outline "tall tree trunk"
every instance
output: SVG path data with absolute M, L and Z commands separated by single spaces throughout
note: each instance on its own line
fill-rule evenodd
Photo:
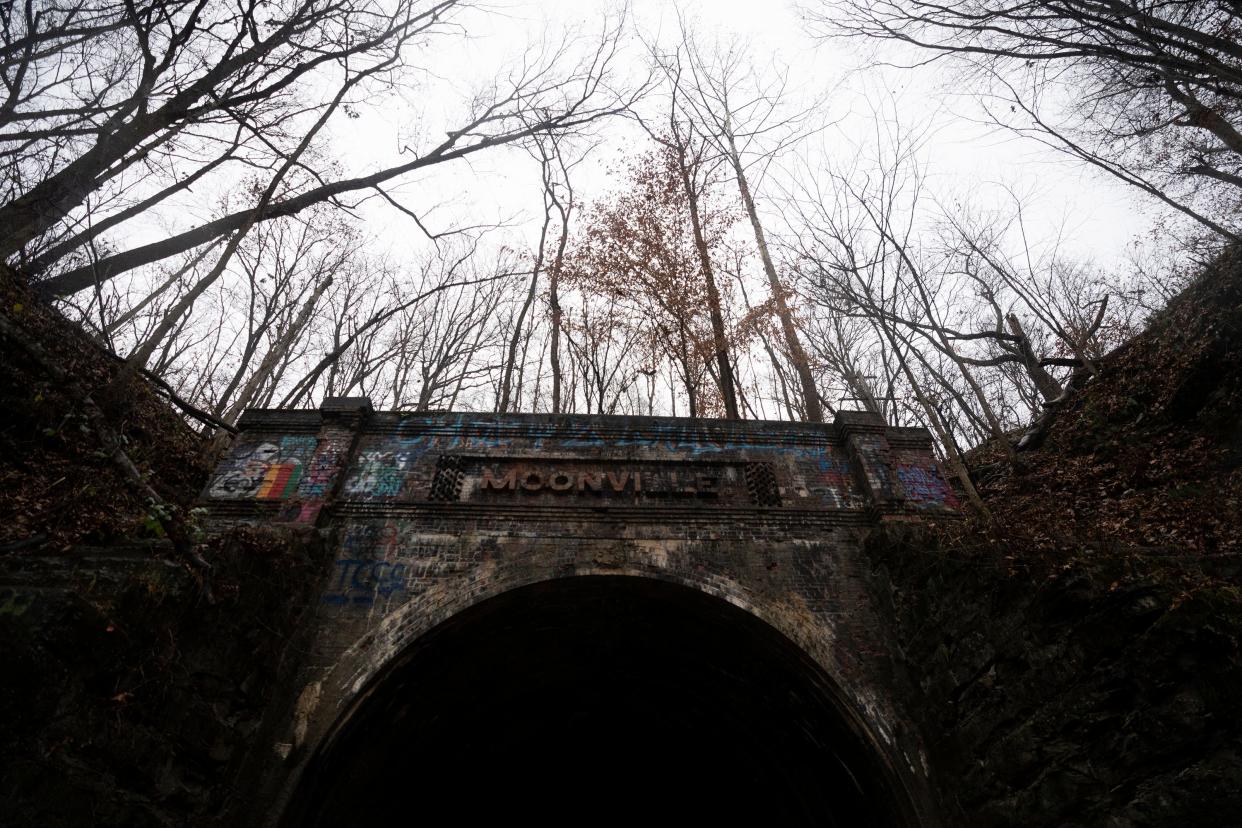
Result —
M 726 128 L 725 133 L 730 159 L 738 184 L 740 193 L 754 233 L 757 246 L 776 306 L 788 350 L 792 358 L 801 384 L 806 420 L 810 422 L 823 422 L 823 411 L 819 395 L 810 366 L 809 359 L 803 347 L 786 300 L 786 292 L 779 278 L 770 255 L 766 239 L 731 129 Z
M 161 343 L 180 322 L 183 316 L 188 313 L 201 295 L 220 278 L 226 269 L 240 243 L 245 232 L 251 228 L 249 224 L 243 231 L 239 231 L 229 242 L 222 254 L 210 271 L 167 311 L 153 332 L 128 356 L 127 361 L 136 368 L 144 368 Z
M 676 148 L 680 175 L 687 198 L 695 244 L 707 289 L 710 315 L 713 332 L 715 358 L 719 374 L 719 383 L 728 419 L 740 419 L 734 382 L 734 376 L 729 357 L 727 340 L 721 307 L 720 295 L 715 281 L 710 256 L 702 226 L 697 192 L 691 179 L 684 146 L 679 144 Z
M 508 413 L 511 401 L 513 374 L 526 317 L 537 294 L 538 277 L 543 265 L 544 252 L 549 221 L 545 216 L 545 220 L 541 233 L 536 257 L 527 294 L 517 318 L 514 323 L 513 332 L 508 344 L 505 364 L 503 369 L 501 389 L 497 407 L 498 413 Z
M 562 205 L 554 194 L 553 198 L 561 218 L 561 232 L 552 267 L 549 274 L 549 301 L 551 313 L 550 352 L 550 366 L 552 374 L 552 414 L 562 414 L 562 372 L 560 356 L 560 343 L 563 314 L 559 298 L 559 280 L 567 246 L 569 230 L 569 216 L 573 208 L 572 197 L 569 205 Z
M 248 407 L 258 391 L 270 377 L 308 324 L 321 297 L 334 281 L 333 277 L 329 276 L 319 283 L 304 303 L 295 320 L 270 348 L 258 367 L 250 376 L 236 399 L 224 415 L 223 419 L 231 425 L 244 409 Z
M 549 302 L 551 310 L 551 327 L 549 349 L 550 367 L 552 375 L 552 414 L 562 414 L 562 371 L 560 359 L 560 337 L 563 313 L 559 301 L 559 264 L 564 246 L 563 240 L 558 250 L 558 262 L 550 275 L 549 284 Z
M 185 265 L 176 271 L 158 287 L 153 290 L 131 309 L 127 311 L 105 327 L 105 333 L 110 335 L 137 316 L 150 304 L 169 289 L 183 276 L 195 267 L 215 248 L 214 244 L 204 246 L 202 250 L 197 254 Z
M 1017 339 L 1017 346 L 1024 368 L 1045 402 L 1051 401 L 1060 397 L 1063 392 L 1062 386 L 1039 361 L 1031 346 L 1029 339 L 1016 315 L 1011 313 L 1006 316 L 1006 321 L 1010 330 Z

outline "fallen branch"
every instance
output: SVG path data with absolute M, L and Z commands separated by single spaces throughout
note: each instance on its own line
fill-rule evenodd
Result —
M 155 385 L 164 396 L 171 402 L 188 415 L 206 424 L 234 435 L 238 433 L 238 429 L 197 407 L 180 397 L 176 392 L 166 381 L 156 374 L 145 368 L 139 368 L 138 373 Z M 105 348 L 100 347 L 101 351 L 111 359 L 127 367 L 133 367 L 125 359 Z
M 1027 451 L 1040 447 L 1050 431 L 1057 414 L 1081 387 L 1092 374 L 1085 368 L 1080 368 L 1072 373 L 1061 395 L 1055 399 L 1044 403 L 1044 410 L 1030 425 L 1016 444 L 1016 451 Z
M 11 542 L 0 545 L 0 553 L 5 553 L 40 545 L 47 541 L 47 535 L 40 533 L 21 540 Z

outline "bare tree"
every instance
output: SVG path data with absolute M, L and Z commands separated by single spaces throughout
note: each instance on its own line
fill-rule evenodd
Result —
M 564 135 L 552 135 L 533 138 L 529 149 L 539 162 L 543 205 L 543 217 L 533 255 L 528 289 L 512 329 L 502 372 L 496 410 L 502 413 L 511 409 L 513 377 L 518 364 L 518 346 L 526 327 L 527 318 L 537 298 L 540 274 L 546 272 L 549 280 L 548 297 L 550 308 L 551 329 L 549 342 L 552 380 L 552 411 L 557 414 L 561 411 L 560 359 L 561 311 L 559 301 L 559 280 L 569 236 L 569 222 L 574 206 L 570 171 L 586 158 L 585 151 L 567 161 Z
M 810 9 L 808 15 L 824 34 L 900 41 L 936 56 L 955 56 L 986 84 L 982 91 L 1000 96 L 988 110 L 995 123 L 1037 137 L 1145 191 L 1226 238 L 1238 241 L 1242 236 L 1236 217 L 1242 194 L 1242 54 L 1237 34 L 1242 27 L 1242 9 L 1234 2 L 1181 2 L 1177 0 L 1077 0 L 1053 3 L 982 0 L 953 5 L 919 0 L 841 0 Z M 1065 117 L 1046 114 L 1049 106 L 1057 106 Z
M 625 319 L 625 310 L 613 302 L 596 302 L 583 295 L 577 309 L 566 314 L 564 330 L 571 364 L 577 377 L 575 385 L 582 397 L 584 410 L 588 413 L 615 414 L 643 368 L 632 357 L 650 360 L 651 354 L 642 352 L 651 339 L 635 333 L 635 320 Z M 641 330 L 643 323 L 640 319 L 636 326 Z
M 335 320 L 329 340 L 319 347 L 322 353 L 288 389 L 281 400 L 280 407 L 295 406 L 311 398 L 313 390 L 323 382 L 328 395 L 346 394 L 367 384 L 386 361 L 388 353 L 379 349 L 384 327 L 411 309 L 446 291 L 511 279 L 515 272 L 504 259 L 498 262 L 500 270 L 475 271 L 477 245 L 471 245 L 461 250 L 435 254 L 424 267 L 422 275 L 418 280 L 393 279 L 378 299 L 371 285 L 359 285 L 344 298 L 340 307 L 334 310 Z
M 478 286 L 459 287 L 433 295 L 429 300 L 400 315 L 391 335 L 391 345 L 386 351 L 391 367 L 391 401 L 394 408 L 414 411 L 451 410 L 462 395 L 481 385 L 489 368 L 485 360 L 492 330 L 489 324 L 504 293 L 496 282 Z
M 684 17 L 681 21 L 681 38 L 673 53 L 660 53 L 658 59 L 696 129 L 725 161 L 734 178 L 749 222 L 781 327 L 782 336 L 798 377 L 803 418 L 814 423 L 823 421 L 823 405 L 789 305 L 790 292 L 778 274 L 755 200 L 752 176 L 757 167 L 761 179 L 763 171 L 778 155 L 805 135 L 808 112 L 788 114 L 783 111 L 787 76 L 779 71 L 771 83 L 765 83 L 735 43 L 706 55 L 693 40 Z
M 267 139 L 291 131 L 304 138 L 306 121 L 353 107 L 347 96 L 367 83 L 383 83 L 402 69 L 410 42 L 441 30 L 456 2 L 422 4 L 407 0 L 387 12 L 366 2 L 331 4 L 317 0 L 302 0 L 266 37 L 252 38 L 251 33 L 268 29 L 252 9 L 226 26 L 239 29 L 224 43 L 225 25 L 202 19 L 186 4 L 186 18 L 176 30 L 190 45 L 174 37 L 162 46 L 146 84 L 137 81 L 100 130 L 100 137 L 69 162 L 0 208 L 0 226 L 7 228 L 0 253 L 34 262 L 44 234 L 73 226 L 88 194 L 119 165 L 138 162 L 151 148 L 204 119 L 241 117 L 235 113 L 289 99 L 288 90 L 314 70 L 319 78 L 332 65 L 342 74 L 338 93 L 330 105 L 282 114 L 284 131 L 246 122 L 248 132 L 270 159 L 251 162 L 253 166 L 281 171 L 292 153 Z M 362 176 L 336 179 L 314 170 L 296 190 L 282 193 L 155 242 L 101 256 L 97 261 L 55 268 L 40 283 L 49 294 L 66 295 L 103 282 L 129 270 L 189 251 L 255 223 L 292 215 L 321 202 L 339 203 L 344 196 L 375 194 L 418 218 L 383 189 L 387 183 L 414 171 L 543 134 L 572 129 L 626 109 L 637 92 L 618 91 L 610 83 L 621 23 L 606 24 L 593 45 L 576 63 L 565 65 L 578 45 L 568 40 L 533 46 L 505 80 L 476 94 L 460 124 L 448 131 L 444 140 L 424 149 L 406 148 L 412 159 Z M 220 63 L 199 75 L 183 72 L 177 60 L 191 60 L 197 38 L 209 38 L 219 51 Z M 78 233 L 73 246 L 81 246 L 94 236 Z M 58 260 L 72 252 L 63 245 L 56 248 Z M 37 258 L 40 267 L 51 268 L 54 262 Z M 328 42 L 306 41 L 311 37 L 336 38 Z M 92 228 L 106 225 L 97 216 Z
M 90 194 L 135 164 L 139 166 L 195 132 L 234 122 L 243 131 L 277 134 L 298 109 L 287 105 L 288 92 L 307 76 L 337 67 L 346 77 L 342 89 L 358 78 L 398 67 L 406 42 L 437 27 L 455 2 L 401 3 L 386 11 L 372 2 L 329 3 L 318 0 L 291 0 L 269 10 L 255 4 L 236 8 L 183 0 L 175 2 L 72 4 L 7 16 L 2 70 L 9 95 L 0 120 L 4 144 L 17 145 L 8 157 L 24 172 L 38 167 L 40 174 L 0 208 L 0 257 L 9 258 L 64 222 Z

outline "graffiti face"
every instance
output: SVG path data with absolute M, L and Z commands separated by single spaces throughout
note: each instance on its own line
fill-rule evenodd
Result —
M 234 452 L 209 488 L 209 495 L 216 498 L 231 499 L 281 500 L 290 495 L 296 488 L 302 474 L 304 464 L 314 449 L 314 438 L 285 437 L 278 443 L 262 442 L 250 447 L 240 447 Z

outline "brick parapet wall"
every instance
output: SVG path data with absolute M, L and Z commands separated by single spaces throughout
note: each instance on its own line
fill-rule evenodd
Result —
M 643 511 L 691 503 L 696 514 L 704 507 L 865 514 L 868 519 L 896 513 L 956 513 L 957 502 L 935 459 L 926 430 L 889 428 L 875 415 L 842 411 L 833 425 L 664 418 L 580 416 L 374 413 L 362 400 L 343 407 L 337 400 L 321 411 L 249 411 L 241 420 L 242 435 L 204 492 L 204 504 L 223 519 L 242 519 L 251 511 L 255 519 L 314 524 L 325 507 L 361 503 L 391 505 L 477 502 L 478 498 L 431 492 L 441 458 L 473 463 L 476 479 L 483 470 L 479 466 L 499 460 L 559 460 L 569 463 L 568 474 L 594 461 L 624 467 L 665 484 L 670 477 L 676 485 L 662 496 L 650 490 L 592 505 L 611 509 L 637 503 Z M 715 465 L 731 480 L 748 488 L 748 498 L 708 492 L 693 493 L 678 474 Z M 532 505 L 554 509 L 561 498 L 545 496 L 527 499 Z M 485 502 L 503 508 L 494 498 Z
M 897 655 L 870 605 L 859 544 L 868 527 L 895 517 L 954 514 L 956 505 L 922 429 L 890 429 L 871 415 L 843 412 L 833 425 L 628 417 L 373 413 L 364 399 L 336 401 L 317 412 L 251 411 L 242 419 L 241 434 L 202 498 L 216 530 L 241 522 L 316 526 L 337 550 L 316 617 L 313 644 L 296 679 L 299 699 L 274 750 L 283 762 L 262 784 L 269 804 L 286 796 L 308 758 L 359 696 L 412 641 L 461 610 L 522 585 L 580 575 L 617 574 L 676 582 L 744 608 L 801 647 L 838 686 L 842 715 L 857 721 L 861 737 L 873 741 L 915 801 L 926 801 L 923 746 L 893 689 Z

